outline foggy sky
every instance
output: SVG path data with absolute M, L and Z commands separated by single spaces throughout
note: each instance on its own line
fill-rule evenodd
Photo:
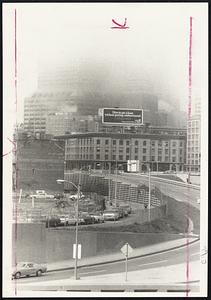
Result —
M 200 97 L 203 68 L 201 63 L 202 59 L 204 37 L 202 29 L 204 25 L 201 17 L 204 7 L 200 5 L 190 3 L 168 4 L 161 3 L 157 4 L 136 3 L 130 4 L 86 4 L 42 3 L 40 4 L 16 4 L 17 14 L 18 79 L 19 110 L 23 110 L 23 99 L 36 91 L 38 74 L 40 71 L 50 69 L 52 72 L 61 66 L 69 66 L 70 69 L 79 68 L 84 71 L 84 76 L 96 83 L 95 88 L 103 92 L 126 88 L 129 82 L 135 82 L 142 89 L 158 96 L 161 101 L 166 101 L 170 103 L 179 102 L 181 110 L 186 110 L 188 101 L 188 58 L 189 36 L 189 17 L 194 16 L 193 27 L 193 97 Z M 126 16 L 129 30 L 111 30 L 113 17 L 117 22 L 123 23 Z

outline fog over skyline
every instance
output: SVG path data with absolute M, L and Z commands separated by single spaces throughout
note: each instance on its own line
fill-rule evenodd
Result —
M 61 68 L 67 67 L 73 74 L 79 72 L 87 81 L 87 86 L 100 93 L 126 91 L 133 85 L 139 90 L 157 96 L 159 100 L 172 104 L 177 103 L 181 110 L 187 110 L 188 98 L 188 62 L 189 40 L 189 17 L 193 16 L 193 98 L 201 98 L 201 83 L 204 79 L 202 61 L 204 34 L 202 30 L 205 21 L 199 17 L 204 7 L 186 3 L 170 4 L 140 3 L 112 4 L 108 3 L 100 4 L 75 4 L 54 3 L 43 4 L 13 4 L 17 11 L 17 48 L 18 70 L 18 110 L 22 115 L 24 98 L 32 95 L 37 89 L 38 76 L 40 72 L 49 70 L 50 74 Z M 112 18 L 121 23 L 125 22 L 123 18 L 127 18 L 128 30 L 111 30 Z

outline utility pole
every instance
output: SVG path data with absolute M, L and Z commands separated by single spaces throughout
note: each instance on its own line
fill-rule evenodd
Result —
M 75 256 L 76 254 L 75 259 L 75 277 L 76 281 L 78 279 L 77 272 L 78 256 L 78 227 L 79 211 L 79 202 L 80 196 L 81 192 L 80 194 L 81 180 L 81 172 L 80 170 L 79 176 L 78 189 L 76 205 L 76 230 L 75 241 L 76 249 Z
M 108 193 L 109 191 L 108 197 L 109 195 L 109 206 L 111 202 L 111 181 L 110 177 L 111 173 L 111 163 L 109 163 L 109 174 L 108 183 L 109 187 L 108 185 L 109 190 Z
M 150 222 L 151 217 L 150 213 L 151 205 L 151 171 L 149 166 L 149 195 L 148 210 L 148 221 Z
M 118 176 L 117 167 L 117 159 L 116 161 L 116 167 L 115 171 L 116 175 L 115 173 L 116 177 L 115 184 L 115 193 L 114 197 L 115 201 L 115 207 L 117 207 L 117 174 Z

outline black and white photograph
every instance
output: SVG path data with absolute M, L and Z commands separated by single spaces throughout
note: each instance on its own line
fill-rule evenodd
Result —
M 208 2 L 161 3 L 137 2 L 70 3 L 48 2 L 6 3 L 2 5 L 3 29 L 3 180 L 2 214 L 3 232 L 3 287 L 2 292 L 4 297 L 69 297 L 207 297 L 208 221 Z

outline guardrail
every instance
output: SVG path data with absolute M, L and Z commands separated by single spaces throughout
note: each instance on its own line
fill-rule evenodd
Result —
M 129 284 L 124 284 L 108 285 L 98 284 L 100 285 L 85 284 L 57 285 L 53 285 L 35 286 L 31 285 L 22 286 L 18 285 L 18 289 L 22 290 L 39 291 L 55 291 L 78 292 L 109 292 L 114 293 L 112 292 L 121 293 L 128 292 L 151 293 L 159 292 L 178 293 L 183 293 L 186 295 L 193 292 L 199 292 L 199 280 L 198 284 L 192 285 L 188 284 L 188 283 L 176 285 L 166 285 L 168 284 L 160 285 L 155 284 L 151 285 Z
M 185 183 L 174 180 L 170 180 L 168 179 L 162 178 L 155 176 L 151 175 L 151 179 L 154 179 L 154 181 L 163 182 L 167 182 L 167 183 L 179 186 L 183 186 L 183 187 L 195 189 L 200 190 L 200 186 Z M 148 175 L 136 174 L 135 176 L 133 173 L 133 176 L 139 177 L 137 176 L 148 178 Z M 128 177 L 129 176 L 125 174 L 122 174 L 118 176 L 124 177 Z

